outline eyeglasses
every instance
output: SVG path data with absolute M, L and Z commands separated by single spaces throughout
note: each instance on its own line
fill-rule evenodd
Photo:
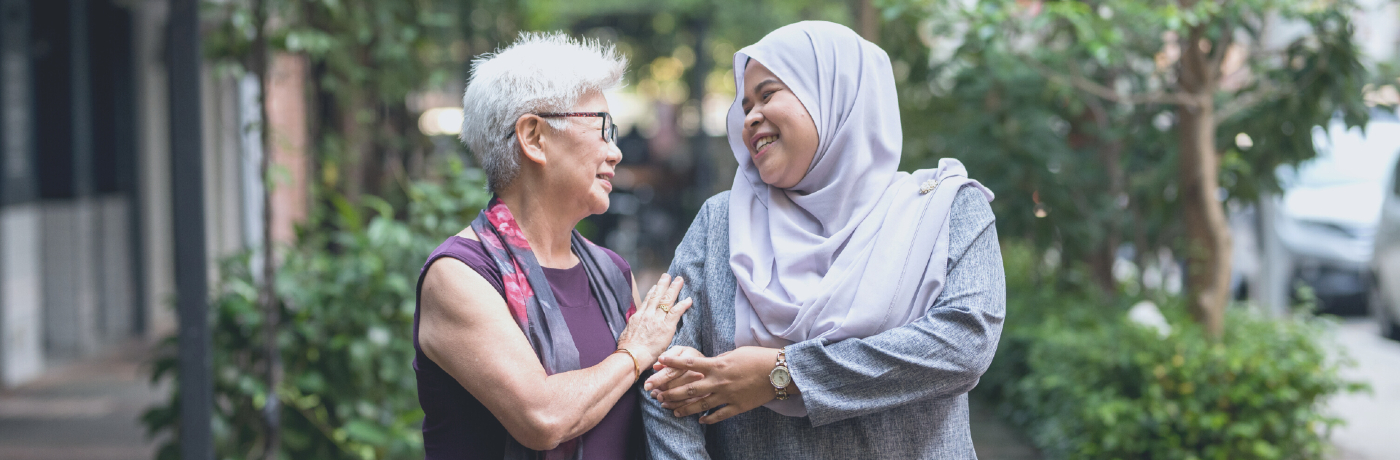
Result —
M 602 137 L 605 142 L 615 144 L 618 130 L 617 125 L 612 122 L 612 116 L 607 112 L 567 112 L 563 113 L 536 113 L 535 115 L 545 118 L 578 117 L 602 117 Z M 508 139 L 516 134 L 513 128 L 506 137 Z

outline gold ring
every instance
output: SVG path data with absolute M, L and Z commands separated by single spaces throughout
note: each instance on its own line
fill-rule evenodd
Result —
M 657 307 L 664 313 L 669 313 L 669 309 L 671 308 L 671 305 L 667 303 L 660 303 Z

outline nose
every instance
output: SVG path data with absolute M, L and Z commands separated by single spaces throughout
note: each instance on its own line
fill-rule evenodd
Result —
M 762 123 L 764 119 L 761 111 L 756 107 L 754 107 L 745 115 L 744 124 L 749 127 L 755 127 Z
M 622 159 L 623 155 L 615 141 L 611 143 L 608 143 L 608 152 L 605 161 L 611 166 L 616 166 Z

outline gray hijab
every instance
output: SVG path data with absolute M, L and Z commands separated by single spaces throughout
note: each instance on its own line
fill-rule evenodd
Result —
M 949 211 L 957 191 L 966 184 L 980 189 L 990 202 L 994 194 L 969 178 L 962 164 L 953 158 L 940 160 L 938 168 L 905 173 L 897 171 L 902 147 L 900 114 L 891 64 L 885 52 L 843 25 L 809 20 L 786 26 L 734 54 L 734 69 L 738 94 L 727 116 L 728 139 L 739 165 L 730 196 L 730 264 L 737 279 L 735 344 L 778 347 L 813 339 L 834 341 L 865 338 L 912 322 L 926 313 L 943 288 L 947 267 Z M 745 116 L 741 107 L 745 66 L 751 57 L 766 66 L 795 94 L 815 122 L 820 141 L 807 175 L 791 189 L 779 189 L 763 183 L 741 136 Z M 766 406 L 787 416 L 806 416 L 800 398 L 771 402 Z

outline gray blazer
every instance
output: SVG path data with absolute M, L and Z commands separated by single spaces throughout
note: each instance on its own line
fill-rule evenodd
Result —
M 993 360 L 1005 313 L 1005 281 L 993 215 L 988 203 L 978 190 L 964 188 L 958 192 L 950 217 L 950 247 L 946 287 L 923 319 L 867 338 L 829 342 L 818 338 L 786 347 L 792 378 L 800 385 L 808 417 L 785 417 L 763 406 L 708 427 L 698 423 L 698 415 L 678 419 L 643 392 L 643 415 L 651 457 L 659 459 L 851 459 L 855 458 L 920 459 L 976 459 L 969 430 L 967 395 Z M 694 347 L 710 357 L 735 349 L 733 303 L 737 283 L 729 265 L 728 191 L 707 199 L 677 250 L 669 273 L 687 279 L 681 298 L 693 297 L 695 301 L 672 343 Z

